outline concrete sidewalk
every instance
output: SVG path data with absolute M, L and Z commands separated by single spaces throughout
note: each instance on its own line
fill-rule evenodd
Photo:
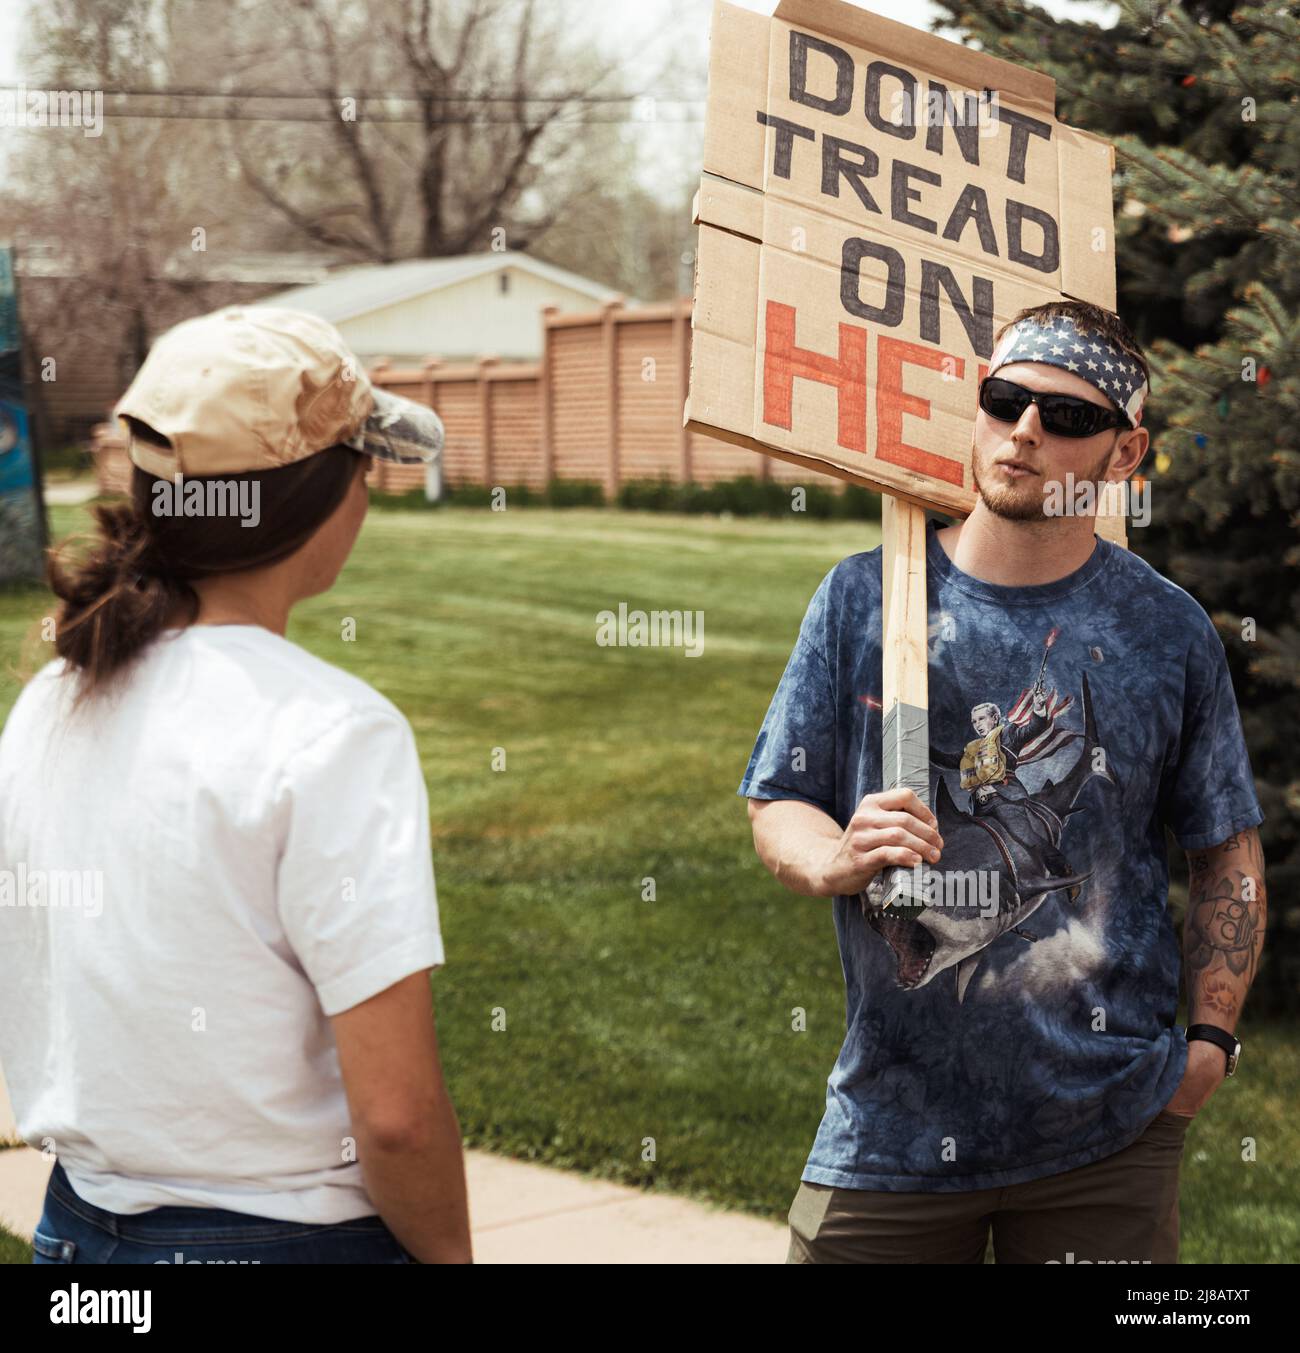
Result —
M 77 505 L 90 500 L 99 492 L 97 482 L 92 478 L 82 478 L 77 480 L 47 483 L 44 487 L 44 498 L 47 505 Z
M 665 1263 L 714 1264 L 759 1264 L 784 1262 L 787 1232 L 785 1226 L 662 1194 L 655 1194 L 481 1152 L 466 1153 L 475 1258 L 478 1263 L 598 1264 Z M 24 1147 L 0 1151 L 0 1221 L 11 1231 L 29 1238 L 40 1216 L 50 1165 L 37 1151 Z M 0 1079 L 0 1139 L 16 1136 L 10 1106 Z

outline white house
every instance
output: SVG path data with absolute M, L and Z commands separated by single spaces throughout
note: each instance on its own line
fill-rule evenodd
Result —
M 505 359 L 530 360 L 542 355 L 542 308 L 553 305 L 563 311 L 591 311 L 620 294 L 591 280 L 512 250 L 340 268 L 323 281 L 263 296 L 254 304 L 283 306 L 305 310 L 331 322 L 363 361 L 385 356 L 398 362 L 433 356 L 452 361 L 492 355 Z

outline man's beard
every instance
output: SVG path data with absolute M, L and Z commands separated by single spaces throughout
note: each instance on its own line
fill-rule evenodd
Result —
M 1044 489 L 1047 481 L 1044 475 L 1034 476 L 1025 481 L 984 485 L 978 471 L 978 456 L 976 448 L 972 443 L 971 466 L 974 488 L 987 509 L 996 516 L 1012 521 L 1038 521 L 1046 519 Z M 1087 481 L 1099 486 L 1112 454 L 1113 447 L 1104 452 L 1090 472 L 1074 478 L 1076 487 Z M 1099 488 L 1096 497 L 1100 500 Z

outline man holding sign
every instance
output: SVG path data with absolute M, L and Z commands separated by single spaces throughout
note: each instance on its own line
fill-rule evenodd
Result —
M 711 436 L 868 485 L 883 493 L 884 546 L 840 562 L 814 595 L 743 779 L 758 855 L 781 882 L 802 895 L 832 896 L 847 997 L 847 1032 L 791 1217 L 793 1262 L 981 1262 L 991 1230 L 999 1262 L 1174 1261 L 1178 1245 L 1178 1172 L 1188 1123 L 1237 1062 L 1236 1021 L 1259 960 L 1265 922 L 1259 811 L 1222 644 L 1200 605 L 1123 548 L 1125 519 L 1114 500 L 1145 457 L 1148 364 L 1116 307 L 1110 144 L 1057 120 L 1052 79 L 833 0 L 782 0 L 770 20 L 719 1 L 714 11 L 687 425 Z M 1185 943 L 1190 1025 L 1178 1028 L 1179 951 L 1168 913 L 1167 826 L 1190 856 L 1192 875 Z M 935 530 L 925 508 L 965 522 Z
M 982 1262 L 991 1227 L 998 1262 L 1176 1262 L 1178 1247 L 1178 1170 L 1190 1121 L 1236 1064 L 1235 1023 L 1260 959 L 1265 910 L 1259 810 L 1222 644 L 1202 607 L 1128 551 L 1095 535 L 1092 515 L 1053 511 L 1060 483 L 1124 484 L 1145 455 L 1146 364 L 1126 325 L 1111 311 L 1068 300 L 1025 311 L 1001 332 L 979 395 L 969 462 L 978 500 L 965 523 L 927 531 L 932 812 L 910 788 L 881 789 L 882 550 L 851 556 L 832 569 L 813 598 L 742 782 L 761 860 L 793 892 L 833 898 L 847 993 L 847 1036 L 830 1080 L 826 1109 L 791 1215 L 791 1262 Z M 1178 1028 L 1179 956 L 1167 908 L 1166 826 L 1189 855 L 1192 883 L 1184 942 L 1190 1025 Z M 873 885 L 888 865 L 918 870 L 926 886 L 887 907 Z

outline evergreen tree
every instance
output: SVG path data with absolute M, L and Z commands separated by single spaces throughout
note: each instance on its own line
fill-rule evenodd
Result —
M 1057 117 L 1110 139 L 1116 146 L 1118 308 L 1148 352 L 1154 377 L 1146 419 L 1153 444 L 1141 471 L 1151 481 L 1152 526 L 1130 532 L 1130 546 L 1209 610 L 1227 650 L 1262 807 L 1271 914 L 1264 969 L 1256 984 L 1255 1009 L 1295 1008 L 1300 984 L 1300 629 L 1300 232 L 1300 82 L 1295 75 L 1300 23 L 1295 5 L 1235 5 L 1229 0 L 1174 4 L 1119 0 L 1120 18 L 1114 28 L 1055 18 L 1018 0 L 940 0 L 941 25 L 996 56 L 1045 71 L 1057 80 Z

